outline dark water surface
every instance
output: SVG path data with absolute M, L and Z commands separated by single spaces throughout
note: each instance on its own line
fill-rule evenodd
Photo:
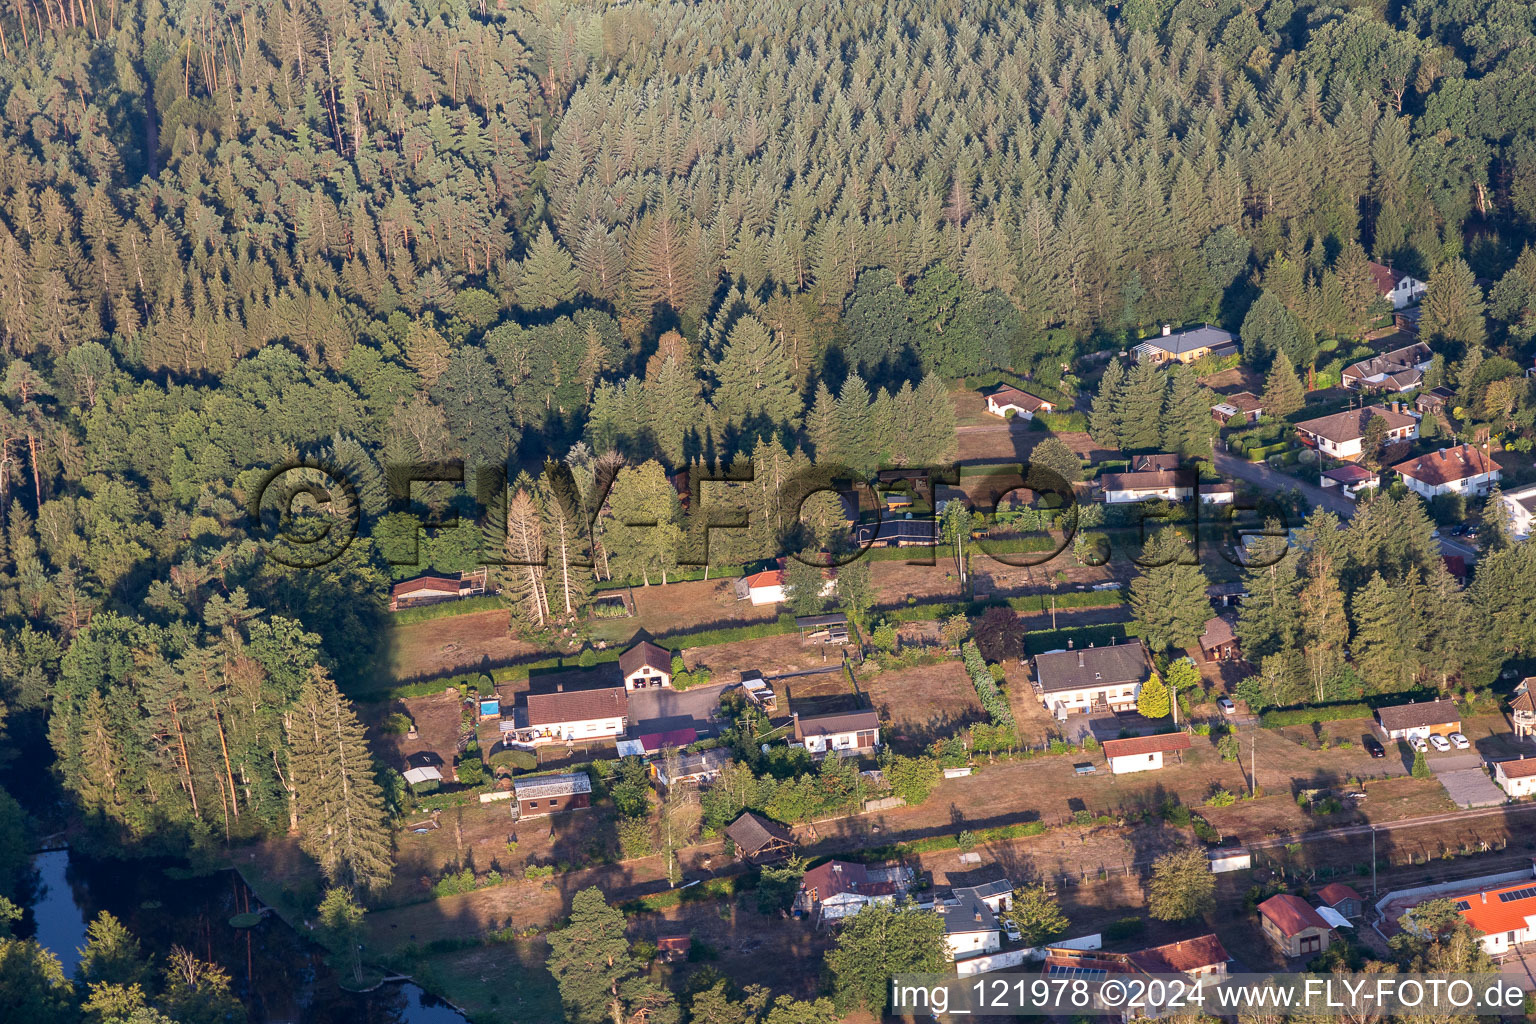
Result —
M 20 932 L 30 925 L 40 943 L 56 953 L 70 976 L 78 965 L 78 948 L 85 944 L 86 924 L 104 909 L 118 918 L 138 937 L 145 951 L 160 959 L 176 943 L 226 969 L 254 1024 L 465 1024 L 464 1016 L 412 983 L 389 983 L 367 994 L 342 991 L 318 947 L 308 943 L 273 914 L 251 929 L 234 928 L 227 922 L 236 914 L 259 909 L 260 903 L 233 870 L 187 879 L 167 871 L 165 863 L 97 861 L 61 851 L 38 854 L 34 862 L 40 878 L 39 893 Z

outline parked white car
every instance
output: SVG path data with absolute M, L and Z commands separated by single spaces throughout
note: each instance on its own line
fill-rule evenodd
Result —
M 1217 703 L 1220 710 L 1224 715 L 1231 715 L 1235 714 L 1235 705 L 1230 698 L 1223 696 L 1218 699 Z
M 1468 749 L 1470 745 L 1469 741 L 1462 732 L 1453 732 L 1448 738 L 1451 744 L 1457 749 Z
M 1429 738 L 1430 745 L 1438 752 L 1445 752 L 1451 750 L 1451 744 L 1445 737 L 1438 734 L 1432 734 Z
M 1022 933 L 1016 924 L 1011 921 L 1005 921 L 1003 926 L 1008 939 L 1013 942 L 1019 942 L 1022 938 Z
M 1409 739 L 1410 747 L 1417 752 L 1426 752 L 1428 748 L 1425 738 L 1416 736 Z

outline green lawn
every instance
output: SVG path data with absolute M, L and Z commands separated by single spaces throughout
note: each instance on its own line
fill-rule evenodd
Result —
M 544 966 L 548 946 L 542 938 L 524 939 L 423 956 L 413 961 L 408 971 L 422 987 L 460 1008 L 477 1024 L 563 1024 L 565 1018 L 554 979 Z

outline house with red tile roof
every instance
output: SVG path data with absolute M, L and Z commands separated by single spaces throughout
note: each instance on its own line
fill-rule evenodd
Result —
M 1472 928 L 1483 934 L 1480 941 L 1485 952 L 1492 956 L 1503 954 L 1518 946 L 1536 940 L 1536 878 L 1478 891 L 1474 891 L 1451 897 L 1457 910 Z
M 1369 266 L 1379 294 L 1392 304 L 1393 310 L 1399 310 L 1412 303 L 1420 301 L 1426 290 L 1425 283 L 1400 270 L 1372 261 Z
M 1111 770 L 1116 775 L 1163 768 L 1163 754 L 1170 753 L 1177 754 L 1192 747 L 1188 732 L 1168 733 L 1103 741 L 1102 748 Z
M 1328 947 L 1334 930 L 1323 917 L 1303 899 L 1293 894 L 1278 894 L 1258 905 L 1261 928 L 1267 938 L 1287 957 L 1314 956 Z
M 1436 452 L 1404 460 L 1391 468 L 1401 476 L 1407 488 L 1427 499 L 1444 494 L 1485 496 L 1501 478 L 1501 467 L 1485 451 L 1464 443 L 1452 448 L 1441 448 Z
M 1515 798 L 1536 794 L 1536 757 L 1526 757 L 1494 763 L 1494 780 L 1508 796 Z

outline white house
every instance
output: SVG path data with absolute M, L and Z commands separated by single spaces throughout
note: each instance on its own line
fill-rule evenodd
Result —
M 1426 738 L 1431 734 L 1446 735 L 1461 730 L 1461 714 L 1454 701 L 1447 699 L 1433 700 L 1379 708 L 1375 715 L 1378 727 L 1385 738 L 1391 740 Z
M 798 712 L 792 712 L 795 740 L 803 744 L 810 753 L 819 755 L 834 751 L 840 754 L 873 753 L 879 748 L 879 720 L 875 711 L 867 709 L 853 712 L 826 714 L 802 717 Z
M 541 738 L 574 741 L 605 739 L 624 734 L 627 722 L 627 692 L 624 687 L 613 686 L 568 691 L 559 686 L 553 693 L 530 693 L 527 697 L 528 726 Z
M 1536 520 L 1536 485 L 1535 485 L 1502 494 L 1502 499 L 1508 510 L 1512 537 L 1518 540 L 1523 540 L 1531 536 L 1533 524 Z
M 1060 719 L 1071 713 L 1105 710 L 1126 711 L 1134 709 L 1139 689 L 1149 676 L 1149 665 L 1140 641 L 1128 640 L 1119 644 L 1043 653 L 1034 657 L 1035 690 L 1042 704 Z
M 781 603 L 786 599 L 784 588 L 784 570 L 775 569 L 759 572 L 743 578 L 735 585 L 738 597 L 749 599 L 752 605 L 757 606 Z
M 1376 283 L 1379 294 L 1390 302 L 1394 310 L 1399 310 L 1410 304 L 1421 300 L 1426 290 L 1425 283 L 1403 272 L 1372 261 L 1369 265 Z
M 953 904 L 936 904 L 935 909 L 943 919 L 946 950 L 950 959 L 958 960 L 999 951 L 1001 944 L 999 930 L 995 914 L 986 903 L 973 898 L 960 900 Z
M 1103 474 L 1099 479 L 1103 502 L 1107 504 L 1130 503 L 1159 499 L 1173 501 L 1185 501 L 1195 494 L 1197 475 L 1193 470 L 1169 469 L 1157 469 L 1135 472 Z
M 1536 757 L 1524 757 L 1517 759 L 1498 762 L 1494 763 L 1494 781 L 1511 797 L 1521 797 L 1536 794 Z
M 1161 769 L 1164 764 L 1164 755 L 1168 753 L 1178 753 L 1191 748 L 1191 742 L 1188 732 L 1176 732 L 1103 741 L 1102 747 L 1110 769 L 1115 775 Z
M 1054 403 L 1011 386 L 1002 385 L 985 397 L 988 412 L 1000 416 L 1007 416 L 1010 412 L 1027 420 L 1031 420 L 1036 412 L 1050 413 L 1056 410 Z
M 1427 499 L 1446 494 L 1484 496 L 1500 480 L 1501 468 L 1486 452 L 1465 443 L 1452 448 L 1441 448 L 1437 452 L 1411 458 L 1392 467 L 1402 478 L 1407 487 Z
M 1458 911 L 1472 928 L 1483 933 L 1480 941 L 1485 952 L 1492 956 L 1499 956 L 1518 946 L 1536 940 L 1536 885 L 1527 880 L 1486 890 L 1469 892 L 1452 898 Z
M 1414 414 L 1403 409 L 1401 403 L 1393 403 L 1392 407 L 1380 406 L 1349 410 L 1297 423 L 1296 428 L 1301 442 L 1334 458 L 1346 461 L 1354 461 L 1361 458 L 1367 423 L 1375 416 L 1386 420 L 1387 441 L 1418 438 L 1419 418 Z
M 1235 503 L 1236 489 L 1232 484 L 1222 483 L 1216 483 L 1199 488 L 1199 499 L 1201 504 L 1216 505 L 1226 505 Z
M 663 648 L 649 641 L 642 641 L 621 654 L 619 664 L 626 690 L 666 687 L 671 686 L 671 654 Z
M 804 913 L 813 914 L 822 922 L 838 922 L 854 915 L 865 906 L 876 903 L 891 903 L 908 892 L 914 879 L 910 869 L 898 863 L 871 865 L 834 860 L 805 871 L 794 906 Z

